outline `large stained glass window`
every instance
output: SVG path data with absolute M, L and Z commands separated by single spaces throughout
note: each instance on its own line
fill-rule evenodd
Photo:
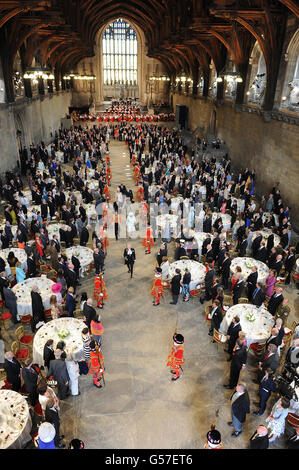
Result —
M 116 84 L 121 85 L 137 85 L 137 38 L 136 33 L 130 24 L 129 24 L 122 19 L 118 19 L 112 23 L 109 24 L 103 34 L 103 81 L 104 85 L 112 85 Z

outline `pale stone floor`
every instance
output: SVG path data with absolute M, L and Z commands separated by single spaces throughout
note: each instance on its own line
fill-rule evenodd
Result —
M 206 434 L 214 417 L 216 409 L 220 409 L 216 427 L 221 433 L 225 449 L 248 449 L 249 439 L 258 425 L 264 423 L 274 399 L 269 401 L 267 411 L 261 418 L 248 415 L 241 435 L 235 439 L 231 438 L 232 429 L 226 424 L 230 419 L 229 399 L 232 392 L 223 388 L 222 384 L 227 383 L 230 363 L 226 362 L 227 355 L 211 341 L 204 319 L 204 307 L 198 301 L 185 303 L 180 298 L 177 306 L 169 305 L 171 298 L 167 292 L 159 307 L 153 307 L 150 292 L 156 255 L 159 245 L 157 240 L 151 255 L 145 255 L 140 239 L 133 242 L 137 257 L 133 280 L 129 276 L 123 262 L 123 250 L 127 240 L 110 240 L 104 275 L 109 297 L 101 314 L 105 330 L 103 338 L 103 351 L 105 363 L 105 387 L 101 389 L 94 388 L 90 375 L 79 377 L 80 397 L 70 397 L 61 403 L 61 431 L 65 436 L 66 444 L 74 437 L 82 439 L 87 449 L 202 449 L 206 441 Z M 134 189 L 134 180 L 125 174 L 129 160 L 126 144 L 112 140 L 110 148 L 112 175 L 112 202 L 116 186 L 122 182 Z M 166 361 L 172 345 L 172 338 L 178 315 L 178 331 L 185 336 L 185 360 L 182 377 L 173 383 Z M 256 361 L 250 356 L 246 370 L 241 378 L 247 382 L 251 403 L 257 399 L 257 385 L 251 382 L 256 375 Z M 292 310 L 292 321 L 299 303 L 296 289 L 292 286 L 286 288 Z M 92 296 L 93 290 L 93 277 L 83 281 L 78 294 L 85 290 Z M 270 448 L 284 448 L 284 440 L 280 438 Z M 12 325 L 5 334 L 6 340 L 13 329 Z M 170 257 L 174 249 L 173 242 L 169 247 Z M 252 404 L 251 411 L 257 408 Z

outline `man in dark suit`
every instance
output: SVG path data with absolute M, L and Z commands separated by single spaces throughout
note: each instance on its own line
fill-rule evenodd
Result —
M 212 228 L 212 218 L 208 215 L 206 215 L 203 222 L 203 232 L 208 233 L 210 233 Z
M 77 277 L 76 273 L 74 269 L 74 265 L 73 264 L 69 264 L 67 269 L 65 271 L 65 278 L 67 283 L 67 287 L 73 287 L 75 293 L 75 291 L 77 286 L 78 280 L 77 282 Z
M 61 350 L 55 350 L 55 360 L 50 361 L 50 367 L 48 372 L 47 379 L 53 375 L 54 380 L 58 382 L 59 398 L 60 400 L 64 400 L 68 395 L 68 387 L 70 378 L 66 367 L 65 360 L 66 354 L 61 352 Z
M 262 241 L 256 253 L 255 258 L 255 259 L 264 263 L 266 263 L 267 259 L 267 251 L 265 247 L 265 243 Z
M 242 294 L 244 286 L 244 280 L 241 278 L 239 278 L 239 279 L 234 285 L 232 293 L 233 299 L 233 303 L 234 305 L 238 304 L 238 301 Z
M 16 391 L 14 392 L 19 392 L 21 385 L 20 372 L 22 368 L 20 364 L 11 351 L 7 351 L 4 356 L 5 358 L 4 365 L 4 369 L 6 373 L 6 378 L 7 382 L 11 384 L 11 390 Z
M 33 257 L 33 254 L 31 254 L 27 259 L 27 276 L 28 278 L 37 277 L 38 274 L 36 266 L 36 263 Z
M 214 272 L 213 265 L 210 263 L 208 266 L 208 270 L 205 276 L 204 282 L 205 284 L 205 294 L 204 299 L 201 296 L 200 298 L 200 302 L 203 304 L 205 298 L 205 300 L 210 300 L 212 296 L 212 292 L 211 291 L 213 286 Z
M 35 406 L 38 400 L 37 384 L 38 382 L 38 374 L 33 366 L 33 360 L 31 359 L 27 359 L 25 363 L 25 367 L 23 367 L 22 372 L 22 377 L 25 384 L 26 391 L 29 393 L 29 397 L 30 403 L 33 407 Z
M 277 287 L 269 300 L 267 307 L 267 310 L 274 316 L 276 313 L 279 306 L 283 301 L 284 298 L 282 294 L 282 288 L 278 287 Z
M 240 435 L 242 431 L 242 426 L 246 419 L 246 414 L 250 413 L 250 401 L 248 393 L 246 387 L 245 383 L 240 382 L 236 387 L 236 391 L 231 398 L 231 410 L 232 422 L 227 422 L 231 426 L 236 430 L 232 433 L 232 437 L 236 437 Z
M 256 255 L 262 241 L 262 236 L 260 232 L 257 232 L 257 236 L 254 239 L 251 246 L 252 250 L 252 257 L 255 258 L 256 258 Z
M 278 367 L 279 363 L 279 357 L 277 353 L 277 346 L 274 344 L 269 344 L 267 348 L 266 347 L 266 352 L 262 361 L 259 362 L 258 367 L 258 383 L 260 383 L 265 374 L 265 372 L 269 367 L 274 373 Z
M 211 245 L 211 238 L 209 234 L 207 234 L 205 240 L 203 241 L 202 248 L 202 255 L 204 255 L 205 256 L 207 251 L 207 247 L 210 243 Z
M 209 331 L 209 335 L 213 337 L 213 333 L 214 329 L 219 330 L 223 317 L 222 311 L 219 300 L 215 299 L 212 304 L 211 309 L 210 316 L 211 314 L 211 327 Z
M 241 257 L 245 257 L 247 248 L 247 244 L 248 244 L 247 238 L 243 238 L 240 243 L 239 250 L 239 256 Z
M 93 306 L 93 300 L 94 299 L 90 298 L 85 302 L 83 309 L 83 320 L 84 322 L 88 327 L 90 329 L 91 320 L 95 318 L 97 314 L 96 311 Z
M 258 307 L 260 307 L 265 300 L 265 294 L 263 289 L 262 288 L 261 283 L 257 282 L 256 284 L 256 288 L 253 293 L 252 296 L 252 304 Z
M 269 258 L 269 256 L 273 247 L 274 247 L 274 235 L 271 228 L 269 229 L 270 233 L 267 239 L 267 243 L 266 247 L 267 251 L 267 258 Z
M 97 275 L 101 272 L 103 272 L 103 268 L 104 264 L 105 255 L 102 249 L 96 248 L 94 250 L 93 259 L 94 257 L 94 262 L 95 274 Z
M 299 449 L 299 428 L 297 427 L 295 431 L 296 431 L 287 441 L 287 449 Z
M 229 383 L 226 385 L 224 385 L 224 388 L 231 389 L 235 388 L 238 383 L 241 370 L 245 369 L 247 360 L 247 353 L 246 348 L 243 344 L 241 340 L 237 338 L 235 346 L 233 350 L 230 370 L 230 374 Z
M 127 265 L 128 269 L 128 273 L 131 273 L 131 279 L 133 276 L 133 269 L 134 263 L 136 259 L 135 249 L 130 246 L 132 245 L 127 245 L 127 249 L 126 247 L 124 251 L 124 256 L 125 264 Z
M 74 317 L 74 312 L 76 304 L 76 302 L 74 294 L 74 290 L 72 286 L 71 285 L 68 289 L 68 292 L 66 296 L 66 303 L 65 307 L 68 312 L 70 317 Z
M 5 300 L 4 297 L 3 288 L 8 286 L 8 282 L 7 275 L 5 271 L 5 261 L 4 263 L 4 267 L 1 272 L 0 277 L 0 289 L 1 297 L 3 301 Z
M 287 252 L 284 262 L 285 270 L 288 275 L 285 281 L 285 284 L 289 284 L 290 283 L 290 279 L 291 273 L 294 267 L 296 261 L 295 256 L 295 250 L 294 248 L 290 248 Z
M 261 425 L 257 429 L 250 439 L 250 449 L 268 449 L 269 445 L 268 430 L 266 427 Z
M 10 282 L 8 285 L 3 287 L 3 293 L 6 307 L 7 307 L 12 316 L 12 320 L 14 324 L 20 323 L 19 322 L 17 316 L 18 315 L 17 308 L 17 298 L 13 291 L 11 289 L 12 284 Z
M 228 252 L 225 252 L 224 257 L 224 259 L 221 267 L 222 281 L 223 286 L 224 290 L 227 290 L 228 288 L 228 283 L 230 275 L 230 272 L 231 260 Z
M 41 322 L 45 322 L 46 320 L 45 318 L 44 307 L 41 295 L 40 295 L 38 286 L 34 285 L 32 288 L 31 295 L 32 311 L 32 315 L 31 326 L 32 332 L 35 332 L 35 328 L 38 323 Z
M 182 257 L 180 256 L 185 256 L 187 255 L 186 251 L 184 247 L 185 240 L 181 239 L 177 245 L 175 251 L 174 256 L 174 260 L 177 261 Z
M 79 283 L 79 279 L 80 273 L 81 264 L 79 258 L 77 256 L 73 255 L 72 254 L 71 261 L 74 266 L 74 270 L 76 274 L 77 280 L 78 284 Z
M 258 274 L 257 267 L 255 266 L 253 266 L 250 274 L 247 278 L 246 283 L 247 281 L 247 296 L 250 303 L 252 299 L 252 295 L 256 287 L 257 280 L 258 278 Z
M 175 274 L 171 280 L 171 286 L 172 298 L 173 298 L 172 302 L 169 303 L 171 304 L 177 304 L 180 291 L 181 283 L 180 285 L 181 277 L 181 273 L 180 269 L 176 268 L 175 270 Z
M 278 347 L 281 345 L 282 341 L 282 339 L 280 335 L 279 337 L 279 332 L 277 328 L 273 327 L 271 331 L 271 334 L 267 340 L 266 343 L 265 347 L 268 348 L 266 347 L 270 344 L 274 344 Z
M 263 414 L 265 410 L 266 406 L 266 404 L 272 392 L 276 391 L 275 383 L 273 379 L 273 371 L 271 368 L 267 368 L 265 371 L 263 378 L 261 380 L 259 387 L 259 393 L 260 399 L 259 408 L 256 412 L 252 413 L 256 416 L 259 416 Z
M 86 243 L 87 245 L 89 239 L 89 235 L 88 226 L 84 226 L 82 229 L 80 236 L 80 245 L 82 246 L 86 246 Z
M 55 402 L 53 398 L 51 398 L 47 401 L 46 405 L 45 416 L 45 420 L 53 425 L 55 429 L 56 433 L 54 439 L 54 443 L 56 448 L 65 448 L 65 445 L 61 443 L 61 441 L 64 437 L 65 436 L 60 436 L 60 419 L 58 409 L 58 405 L 55 405 Z
M 228 328 L 227 333 L 228 346 L 228 350 L 225 351 L 229 353 L 229 356 L 228 361 L 230 361 L 232 357 L 233 350 L 240 331 L 241 331 L 240 319 L 239 316 L 235 315 L 232 319 L 231 323 Z

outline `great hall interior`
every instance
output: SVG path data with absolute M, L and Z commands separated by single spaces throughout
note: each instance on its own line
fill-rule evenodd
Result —
M 299 440 L 299 129 L 299 5 L 297 0 L 0 0 L 0 193 L 0 449 L 166 449 L 186 451 L 198 449 L 298 449 Z

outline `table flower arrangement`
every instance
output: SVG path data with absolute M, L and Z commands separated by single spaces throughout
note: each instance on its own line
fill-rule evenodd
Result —
M 246 316 L 246 319 L 250 322 L 254 322 L 256 319 L 255 315 L 251 312 L 252 313 L 248 313 Z
M 69 337 L 70 332 L 67 329 L 64 328 L 60 329 L 57 333 L 57 335 L 60 337 L 58 338 L 65 339 L 68 335 Z

